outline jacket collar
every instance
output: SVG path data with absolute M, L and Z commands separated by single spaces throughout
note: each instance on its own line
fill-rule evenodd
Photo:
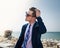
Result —
M 36 20 L 33 26 L 33 28 L 39 27 L 39 25 L 37 21 Z M 28 23 L 24 26 L 27 27 Z
M 35 28 L 40 26 L 39 25 L 37 21 L 35 21 L 35 23 L 33 27 Z

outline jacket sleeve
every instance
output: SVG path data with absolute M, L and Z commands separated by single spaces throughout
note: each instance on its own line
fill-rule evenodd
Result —
M 39 30 L 41 33 L 42 34 L 46 33 L 47 30 L 43 22 L 41 17 L 39 17 L 41 16 L 37 17 L 38 25 L 39 23 Z
M 19 38 L 15 46 L 15 48 L 21 48 L 21 46 L 23 42 L 24 38 L 24 32 L 23 34 L 24 27 L 22 27 L 21 33 Z

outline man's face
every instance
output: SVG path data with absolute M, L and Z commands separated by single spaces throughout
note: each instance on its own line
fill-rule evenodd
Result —
M 31 21 L 33 17 L 32 16 L 33 11 L 31 11 L 29 10 L 26 14 L 26 19 L 25 20 L 29 22 Z

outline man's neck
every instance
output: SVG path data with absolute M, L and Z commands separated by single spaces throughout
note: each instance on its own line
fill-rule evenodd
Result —
M 28 23 L 31 24 L 31 25 L 35 23 L 35 21 L 32 21 Z

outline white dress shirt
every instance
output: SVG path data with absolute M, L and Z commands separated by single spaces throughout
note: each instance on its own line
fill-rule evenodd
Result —
M 32 48 L 32 44 L 31 40 L 32 34 L 32 29 L 34 24 L 35 23 L 31 24 L 30 32 L 28 41 L 27 42 L 26 48 Z M 29 23 L 26 29 L 24 39 L 26 36 L 26 34 L 28 30 L 30 24 Z

